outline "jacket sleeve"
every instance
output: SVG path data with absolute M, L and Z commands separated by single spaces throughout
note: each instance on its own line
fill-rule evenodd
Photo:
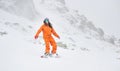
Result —
M 52 31 L 53 35 L 57 37 L 58 39 L 59 37 L 59 36 L 52 27 Z
M 43 24 L 38 30 L 35 36 L 39 36 L 39 35 L 43 28 Z

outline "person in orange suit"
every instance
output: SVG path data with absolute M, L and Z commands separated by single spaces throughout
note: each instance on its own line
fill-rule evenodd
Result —
M 52 45 L 52 49 L 51 53 L 54 54 L 56 54 L 57 49 L 57 45 L 52 35 L 52 34 L 58 38 L 60 39 L 59 35 L 56 33 L 51 24 L 48 18 L 47 18 L 43 21 L 43 25 L 40 27 L 35 36 L 35 39 L 37 39 L 41 31 L 43 32 L 43 38 L 45 42 L 46 47 L 45 52 L 45 54 L 48 54 L 46 55 L 50 54 L 50 43 Z

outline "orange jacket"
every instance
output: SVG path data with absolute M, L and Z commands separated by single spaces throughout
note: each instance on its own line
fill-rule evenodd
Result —
M 58 38 L 60 38 L 58 34 L 57 34 L 53 28 L 51 28 L 47 25 L 43 24 L 39 29 L 37 32 L 35 36 L 37 36 L 38 37 L 41 31 L 43 31 L 43 35 L 44 39 L 51 36 L 51 34 L 52 34 Z

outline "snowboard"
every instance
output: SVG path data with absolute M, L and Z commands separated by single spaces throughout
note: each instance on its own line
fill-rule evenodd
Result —
M 52 56 L 54 55 L 46 55 L 48 56 L 44 55 L 41 55 L 40 58 L 60 58 L 60 57 L 57 53 L 56 55 Z

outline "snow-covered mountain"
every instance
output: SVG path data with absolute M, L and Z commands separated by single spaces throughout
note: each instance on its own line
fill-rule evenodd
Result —
M 42 17 L 42 15 L 44 15 L 43 18 L 44 16 L 49 17 L 51 18 L 52 16 L 52 14 L 56 13 L 57 14 L 66 21 L 73 26 L 74 26 L 80 30 L 81 31 L 85 33 L 90 35 L 95 38 L 103 41 L 107 41 L 108 42 L 119 46 L 120 44 L 119 42 L 118 44 L 119 40 L 120 39 L 118 39 L 114 36 L 110 36 L 106 35 L 104 31 L 100 28 L 96 27 L 92 22 L 93 21 L 89 21 L 84 15 L 80 15 L 76 9 L 75 11 L 68 8 L 66 6 L 65 0 L 49 0 L 51 1 L 47 0 L 24 0 L 26 1 L 22 0 L 21 1 L 19 0 L 1 0 L 0 3 L 0 8 L 13 14 L 19 15 L 20 17 L 20 15 L 28 18 L 29 19 L 35 19 L 39 17 L 36 16 L 41 16 L 38 18 Z M 51 16 L 50 16 L 46 13 L 48 13 L 48 10 L 49 10 Z M 46 10 L 47 12 L 45 12 Z
M 118 71 L 120 70 L 119 65 L 120 67 L 120 58 L 119 53 L 120 55 L 120 50 L 119 46 L 120 40 L 116 43 L 116 39 L 115 37 L 107 36 L 104 31 L 100 28 L 98 28 L 90 21 L 83 15 L 81 15 L 76 11 L 70 9 L 65 6 L 65 1 L 63 0 L 24 0 L 19 0 L 21 1 L 15 0 L 1 0 L 0 3 L 1 7 L 0 14 L 0 54 L 1 58 L 0 63 L 0 70 L 3 71 L 41 71 L 39 70 L 47 71 L 51 69 L 54 71 L 67 71 L 65 70 L 74 71 L 81 71 L 79 70 L 86 71 Z M 40 54 L 41 56 L 44 52 L 44 46 L 45 48 L 44 42 L 42 38 L 42 34 L 40 34 L 40 36 L 38 40 L 33 39 L 36 32 L 42 23 L 42 22 L 45 17 L 48 17 L 57 33 L 60 35 L 61 39 L 55 39 L 58 45 L 58 53 L 60 54 L 61 58 L 57 59 L 53 58 L 44 59 L 40 59 Z M 39 17 L 33 17 L 36 19 L 40 18 L 39 19 L 38 21 L 30 21 L 29 18 L 35 14 L 41 16 Z M 23 10 L 24 9 L 20 7 L 22 6 L 26 10 Z M 16 3 L 13 2 L 18 2 L 17 6 Z M 13 4 L 8 6 L 7 7 L 8 4 Z M 13 12 L 17 10 L 17 13 Z M 21 13 L 22 17 L 18 15 L 20 15 Z
M 12 14 L 18 15 L 19 16 L 23 16 L 27 18 L 32 20 L 33 19 L 37 17 L 38 15 L 34 7 L 33 0 L 0 0 L 0 9 L 4 10 Z

